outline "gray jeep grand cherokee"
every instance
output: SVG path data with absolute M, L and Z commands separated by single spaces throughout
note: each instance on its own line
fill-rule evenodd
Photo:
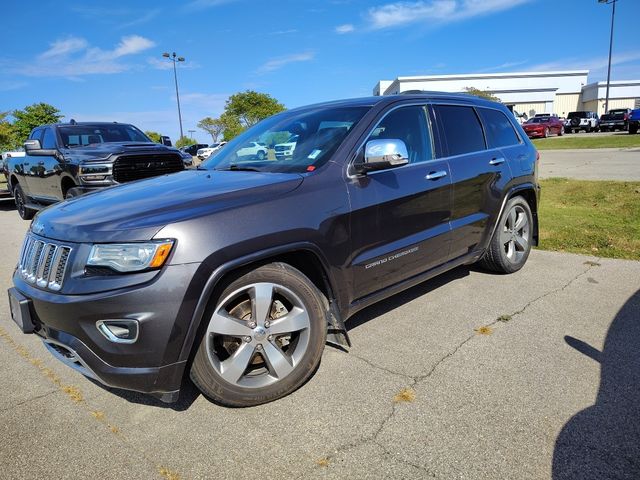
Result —
M 110 386 L 150 393 L 167 402 L 176 400 L 186 371 L 200 390 L 212 400 L 231 406 L 250 406 L 274 400 L 295 390 L 315 372 L 326 341 L 349 344 L 345 321 L 360 309 L 459 265 L 477 262 L 492 270 L 509 274 L 522 268 L 537 237 L 537 152 L 505 106 L 466 95 L 426 93 L 330 102 L 291 110 L 267 119 L 240 135 L 196 170 L 185 171 L 110 188 L 47 208 L 36 216 L 26 237 L 9 292 L 12 316 L 24 333 L 36 333 L 55 356 L 84 374 Z M 273 143 L 298 135 L 292 158 L 244 156 L 243 147 L 250 142 Z

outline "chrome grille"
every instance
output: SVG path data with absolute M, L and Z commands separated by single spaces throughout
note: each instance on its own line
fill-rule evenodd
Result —
M 18 270 L 22 278 L 29 283 L 37 285 L 39 287 L 56 291 L 61 290 L 69 257 L 71 251 L 71 247 L 42 241 L 28 234 L 24 242 L 18 266 Z

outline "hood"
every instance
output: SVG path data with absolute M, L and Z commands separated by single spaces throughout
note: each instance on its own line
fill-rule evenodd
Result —
M 178 150 L 172 147 L 150 142 L 141 143 L 127 142 L 110 142 L 108 143 L 102 143 L 90 146 L 86 146 L 64 149 L 63 154 L 68 157 L 72 157 L 79 161 L 100 161 L 108 160 L 111 155 L 118 155 L 124 153 L 175 153 L 179 154 Z
M 57 240 L 72 242 L 142 241 L 151 239 L 160 229 L 169 224 L 203 216 L 251 203 L 260 203 L 280 196 L 294 189 L 301 184 L 303 176 L 292 173 L 270 173 L 235 171 L 186 170 L 182 172 L 129 183 L 108 188 L 57 204 L 40 212 L 31 224 L 34 233 Z

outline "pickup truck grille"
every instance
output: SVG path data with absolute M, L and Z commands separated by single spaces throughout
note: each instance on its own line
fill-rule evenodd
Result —
M 156 155 L 129 155 L 121 156 L 114 162 L 112 172 L 114 180 L 119 183 L 123 183 L 136 180 L 158 176 L 183 170 L 184 166 L 182 158 L 178 155 L 154 154 Z
M 23 245 L 18 266 L 18 271 L 21 277 L 29 283 L 34 284 L 41 288 L 57 291 L 61 289 L 63 284 L 65 272 L 71 251 L 71 247 L 47 242 L 38 239 L 28 234 Z

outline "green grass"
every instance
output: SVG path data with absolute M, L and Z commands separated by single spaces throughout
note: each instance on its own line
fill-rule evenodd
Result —
M 542 195 L 539 210 L 540 234 L 540 249 L 587 254 L 604 257 L 640 260 L 640 182 L 591 181 L 571 180 L 563 178 L 553 178 L 540 181 L 542 188 Z
M 562 138 L 533 139 L 532 142 L 538 150 L 573 149 L 621 148 L 627 148 L 640 147 L 640 134 L 633 135 L 627 134 L 599 135 L 593 135 L 580 133 L 578 134 L 565 134 Z

